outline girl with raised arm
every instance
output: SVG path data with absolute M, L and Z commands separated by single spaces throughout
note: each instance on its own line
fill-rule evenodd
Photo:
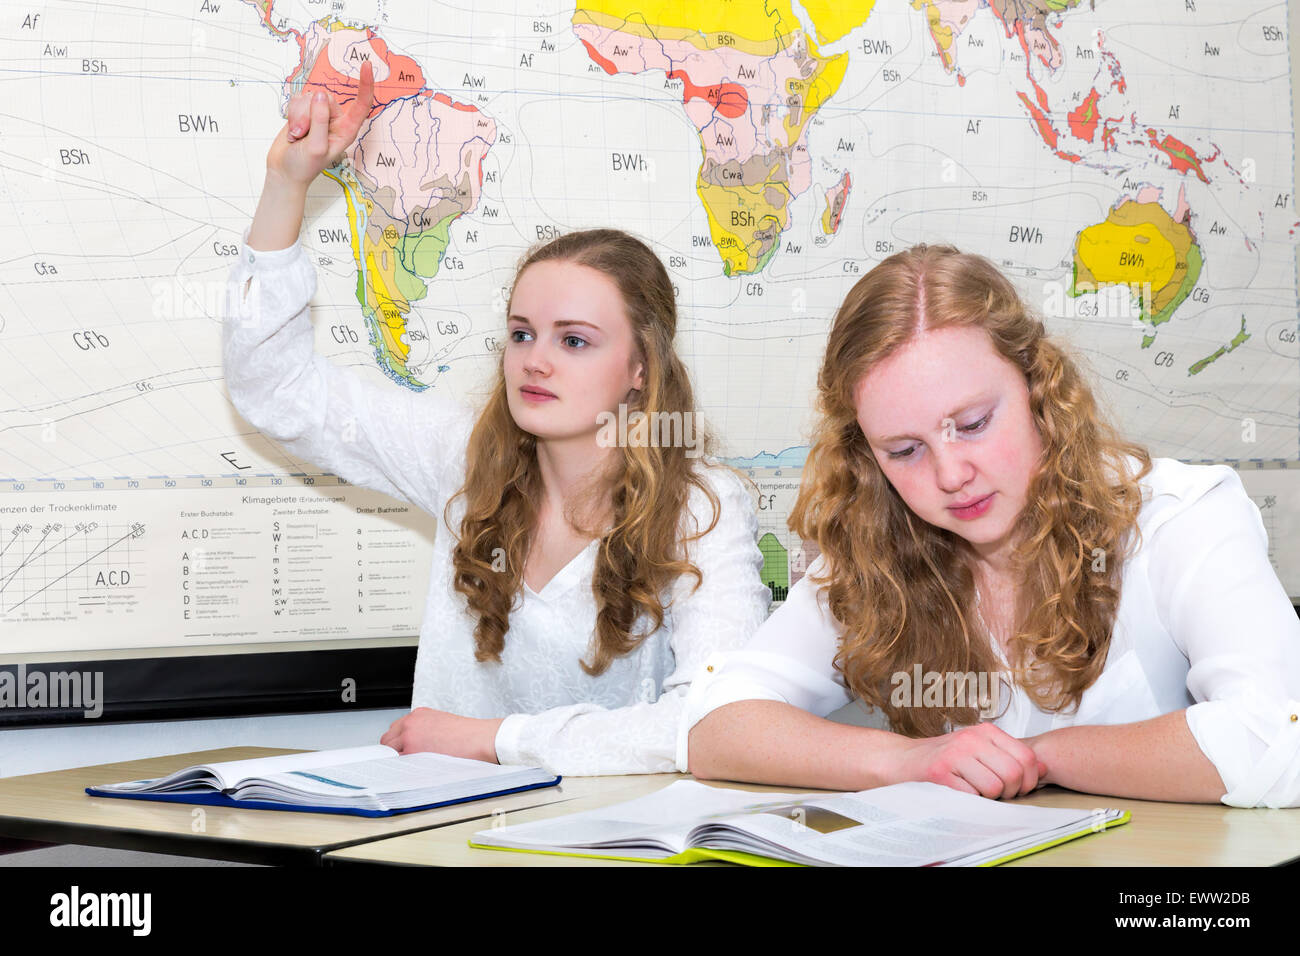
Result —
M 925 779 L 990 798 L 1014 797 L 1047 782 L 1087 792 L 1161 800 L 1276 806 L 1300 805 L 1300 623 L 1270 564 L 1262 521 L 1234 470 L 1155 459 L 1105 426 L 1086 381 L 989 261 L 948 247 L 919 246 L 886 259 L 853 287 L 834 320 L 818 382 L 820 419 L 790 526 L 821 554 L 749 645 L 696 683 L 687 710 L 690 770 L 698 776 L 850 790 Z M 893 732 L 840 724 L 821 719 L 855 698 L 884 712 Z
M 370 111 L 372 79 L 368 63 L 350 105 L 340 106 L 321 93 L 296 96 L 268 155 L 265 187 L 232 280 L 225 340 L 226 379 L 231 399 L 247 420 L 293 453 L 356 483 L 410 501 L 440 519 L 418 652 L 412 712 L 395 722 L 381 740 L 403 752 L 427 750 L 505 763 L 540 764 L 565 775 L 684 770 L 686 750 L 681 714 L 690 679 L 709 653 L 738 647 L 764 619 L 770 594 L 760 582 L 754 505 L 738 475 L 702 460 L 690 379 L 672 344 L 676 321 L 673 287 L 662 264 L 643 243 L 614 229 L 572 233 L 531 251 L 516 274 L 509 303 L 507 337 L 497 380 L 485 407 L 477 416 L 442 394 L 366 384 L 314 354 L 309 307 L 316 276 L 297 240 L 309 184 L 350 146 Z M 646 428 L 666 418 L 676 427 L 667 443 Z M 631 424 L 622 443 L 611 441 L 613 417 Z

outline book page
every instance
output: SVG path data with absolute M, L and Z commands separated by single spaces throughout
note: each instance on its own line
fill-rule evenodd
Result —
M 209 764 L 205 766 L 216 775 L 223 789 L 230 789 L 249 779 L 292 770 L 331 767 L 338 765 L 379 758 L 396 756 L 396 751 L 384 745 L 375 744 L 357 747 L 323 751 L 312 751 L 303 753 Z
M 507 766 L 433 753 L 397 755 L 387 747 L 389 756 L 343 764 L 317 764 L 264 775 L 261 779 L 288 789 L 314 794 L 336 795 L 342 792 L 399 793 L 474 781 L 483 781 L 489 787 L 494 779 L 513 776 L 529 769 L 516 766 Z
M 787 848 L 813 860 L 842 865 L 919 866 L 949 862 L 1010 843 L 1019 846 L 1046 841 L 1077 826 L 1088 826 L 1093 816 L 1092 810 L 1056 809 L 1013 805 L 963 793 L 936 784 L 909 783 L 853 794 L 818 796 L 727 818 L 718 822 L 776 846 Z M 698 828 L 693 844 L 717 846 L 720 833 L 716 825 Z
M 333 766 L 337 764 L 397 755 L 395 750 L 383 745 L 369 745 L 359 747 L 220 762 L 183 768 L 164 777 L 99 785 L 97 789 L 124 793 L 143 792 L 169 792 L 208 789 L 205 785 L 214 782 L 219 790 L 232 789 L 244 780 L 260 775 L 282 771 L 304 768 Z
M 762 794 L 709 787 L 694 781 L 677 781 L 652 794 L 616 805 L 544 820 L 506 826 L 474 834 L 474 842 L 487 845 L 498 844 L 528 848 L 603 847 L 660 845 L 670 852 L 651 854 L 657 856 L 676 854 L 686 849 L 686 837 L 691 827 L 709 816 L 724 817 L 761 802 L 777 804 L 808 797 L 808 793 Z

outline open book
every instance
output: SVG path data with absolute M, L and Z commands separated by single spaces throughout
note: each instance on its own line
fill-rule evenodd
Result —
M 298 810 L 380 816 L 407 812 L 558 784 L 561 778 L 538 768 L 501 765 L 433 753 L 399 754 L 389 746 L 368 746 L 214 763 L 186 768 L 162 778 L 87 787 L 89 795 L 268 809 Z
M 994 865 L 1130 820 L 1128 811 L 1041 808 L 994 801 L 930 783 L 905 783 L 854 793 L 758 793 L 710 787 L 694 781 L 679 781 L 653 794 L 624 803 L 550 819 L 480 831 L 468 842 L 474 847 L 664 863 L 688 863 L 713 859 L 758 865 L 925 866 Z

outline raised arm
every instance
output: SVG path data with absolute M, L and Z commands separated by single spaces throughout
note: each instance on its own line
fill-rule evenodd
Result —
M 246 420 L 298 458 L 307 460 L 356 484 L 374 488 L 435 512 L 458 478 L 457 465 L 468 434 L 470 413 L 443 396 L 365 382 L 314 354 L 315 337 L 308 306 L 316 287 L 316 273 L 297 241 L 308 186 L 324 167 L 336 161 L 355 137 L 368 112 L 372 96 L 371 66 L 364 64 L 357 94 L 345 109 L 321 93 L 300 95 L 289 105 L 288 118 L 268 152 L 266 184 L 248 238 L 230 275 L 223 344 L 226 383 L 231 402 Z
M 324 169 L 337 163 L 355 139 L 373 104 L 373 70 L 370 62 L 362 64 L 357 94 L 345 108 L 320 91 L 303 91 L 291 100 L 286 111 L 286 123 L 277 135 L 268 153 L 264 188 L 246 241 L 250 249 L 263 251 L 284 249 L 296 243 L 302 223 L 307 192 L 311 184 Z

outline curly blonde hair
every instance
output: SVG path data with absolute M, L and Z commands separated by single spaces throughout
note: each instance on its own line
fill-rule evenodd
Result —
M 1009 281 L 987 259 L 946 246 L 920 245 L 885 259 L 853 287 L 836 315 L 818 378 L 819 420 L 789 527 L 819 547 L 825 564 L 815 580 L 826 587 L 830 610 L 844 630 L 836 662 L 852 692 L 884 712 L 895 730 L 910 736 L 933 736 L 978 719 L 974 706 L 908 707 L 891 704 L 890 677 L 921 663 L 924 670 L 950 674 L 995 673 L 1003 669 L 977 611 L 971 551 L 960 535 L 925 523 L 910 510 L 882 472 L 859 425 L 854 390 L 870 370 L 924 330 L 967 325 L 985 330 L 995 351 L 1024 374 L 1043 451 L 1014 531 L 1016 571 L 1022 576 L 1008 656 L 1016 680 L 1043 710 L 1072 709 L 1103 669 L 1119 600 L 1122 562 L 1135 541 L 1141 498 L 1139 481 L 1152 467 L 1145 448 L 1125 441 L 1103 419 L 1092 392 L 1069 356 L 1047 336 L 1042 322 L 1032 316 Z
M 592 582 L 598 610 L 595 631 L 583 669 L 592 676 L 605 672 L 616 657 L 631 652 L 664 622 L 665 608 L 661 597 L 682 574 L 693 576 L 697 588 L 702 574 L 685 556 L 684 544 L 708 533 L 717 523 L 720 505 L 716 495 L 693 466 L 686 447 L 645 441 L 628 441 L 596 493 L 609 499 L 610 527 L 602 532 Z M 463 497 L 465 508 L 453 553 L 453 584 L 478 619 L 474 632 L 477 661 L 499 661 L 536 527 L 542 486 L 534 436 L 517 426 L 509 408 L 502 364 L 492 391 L 468 441 L 466 481 L 444 510 L 444 521 L 450 529 L 452 502 Z M 569 233 L 531 250 L 519 266 L 514 283 L 534 262 L 569 261 L 601 272 L 618 286 L 644 368 L 644 386 L 629 407 L 628 420 L 643 411 L 643 423 L 658 419 L 656 412 L 684 422 L 696 416 L 690 376 L 673 346 L 677 318 L 674 287 L 660 259 L 643 243 L 620 230 L 600 229 Z M 711 504 L 714 516 L 706 528 L 687 528 L 683 520 L 691 488 L 699 488 Z M 708 452 L 713 442 L 697 429 L 694 453 Z M 494 556 L 504 555 L 504 569 Z

